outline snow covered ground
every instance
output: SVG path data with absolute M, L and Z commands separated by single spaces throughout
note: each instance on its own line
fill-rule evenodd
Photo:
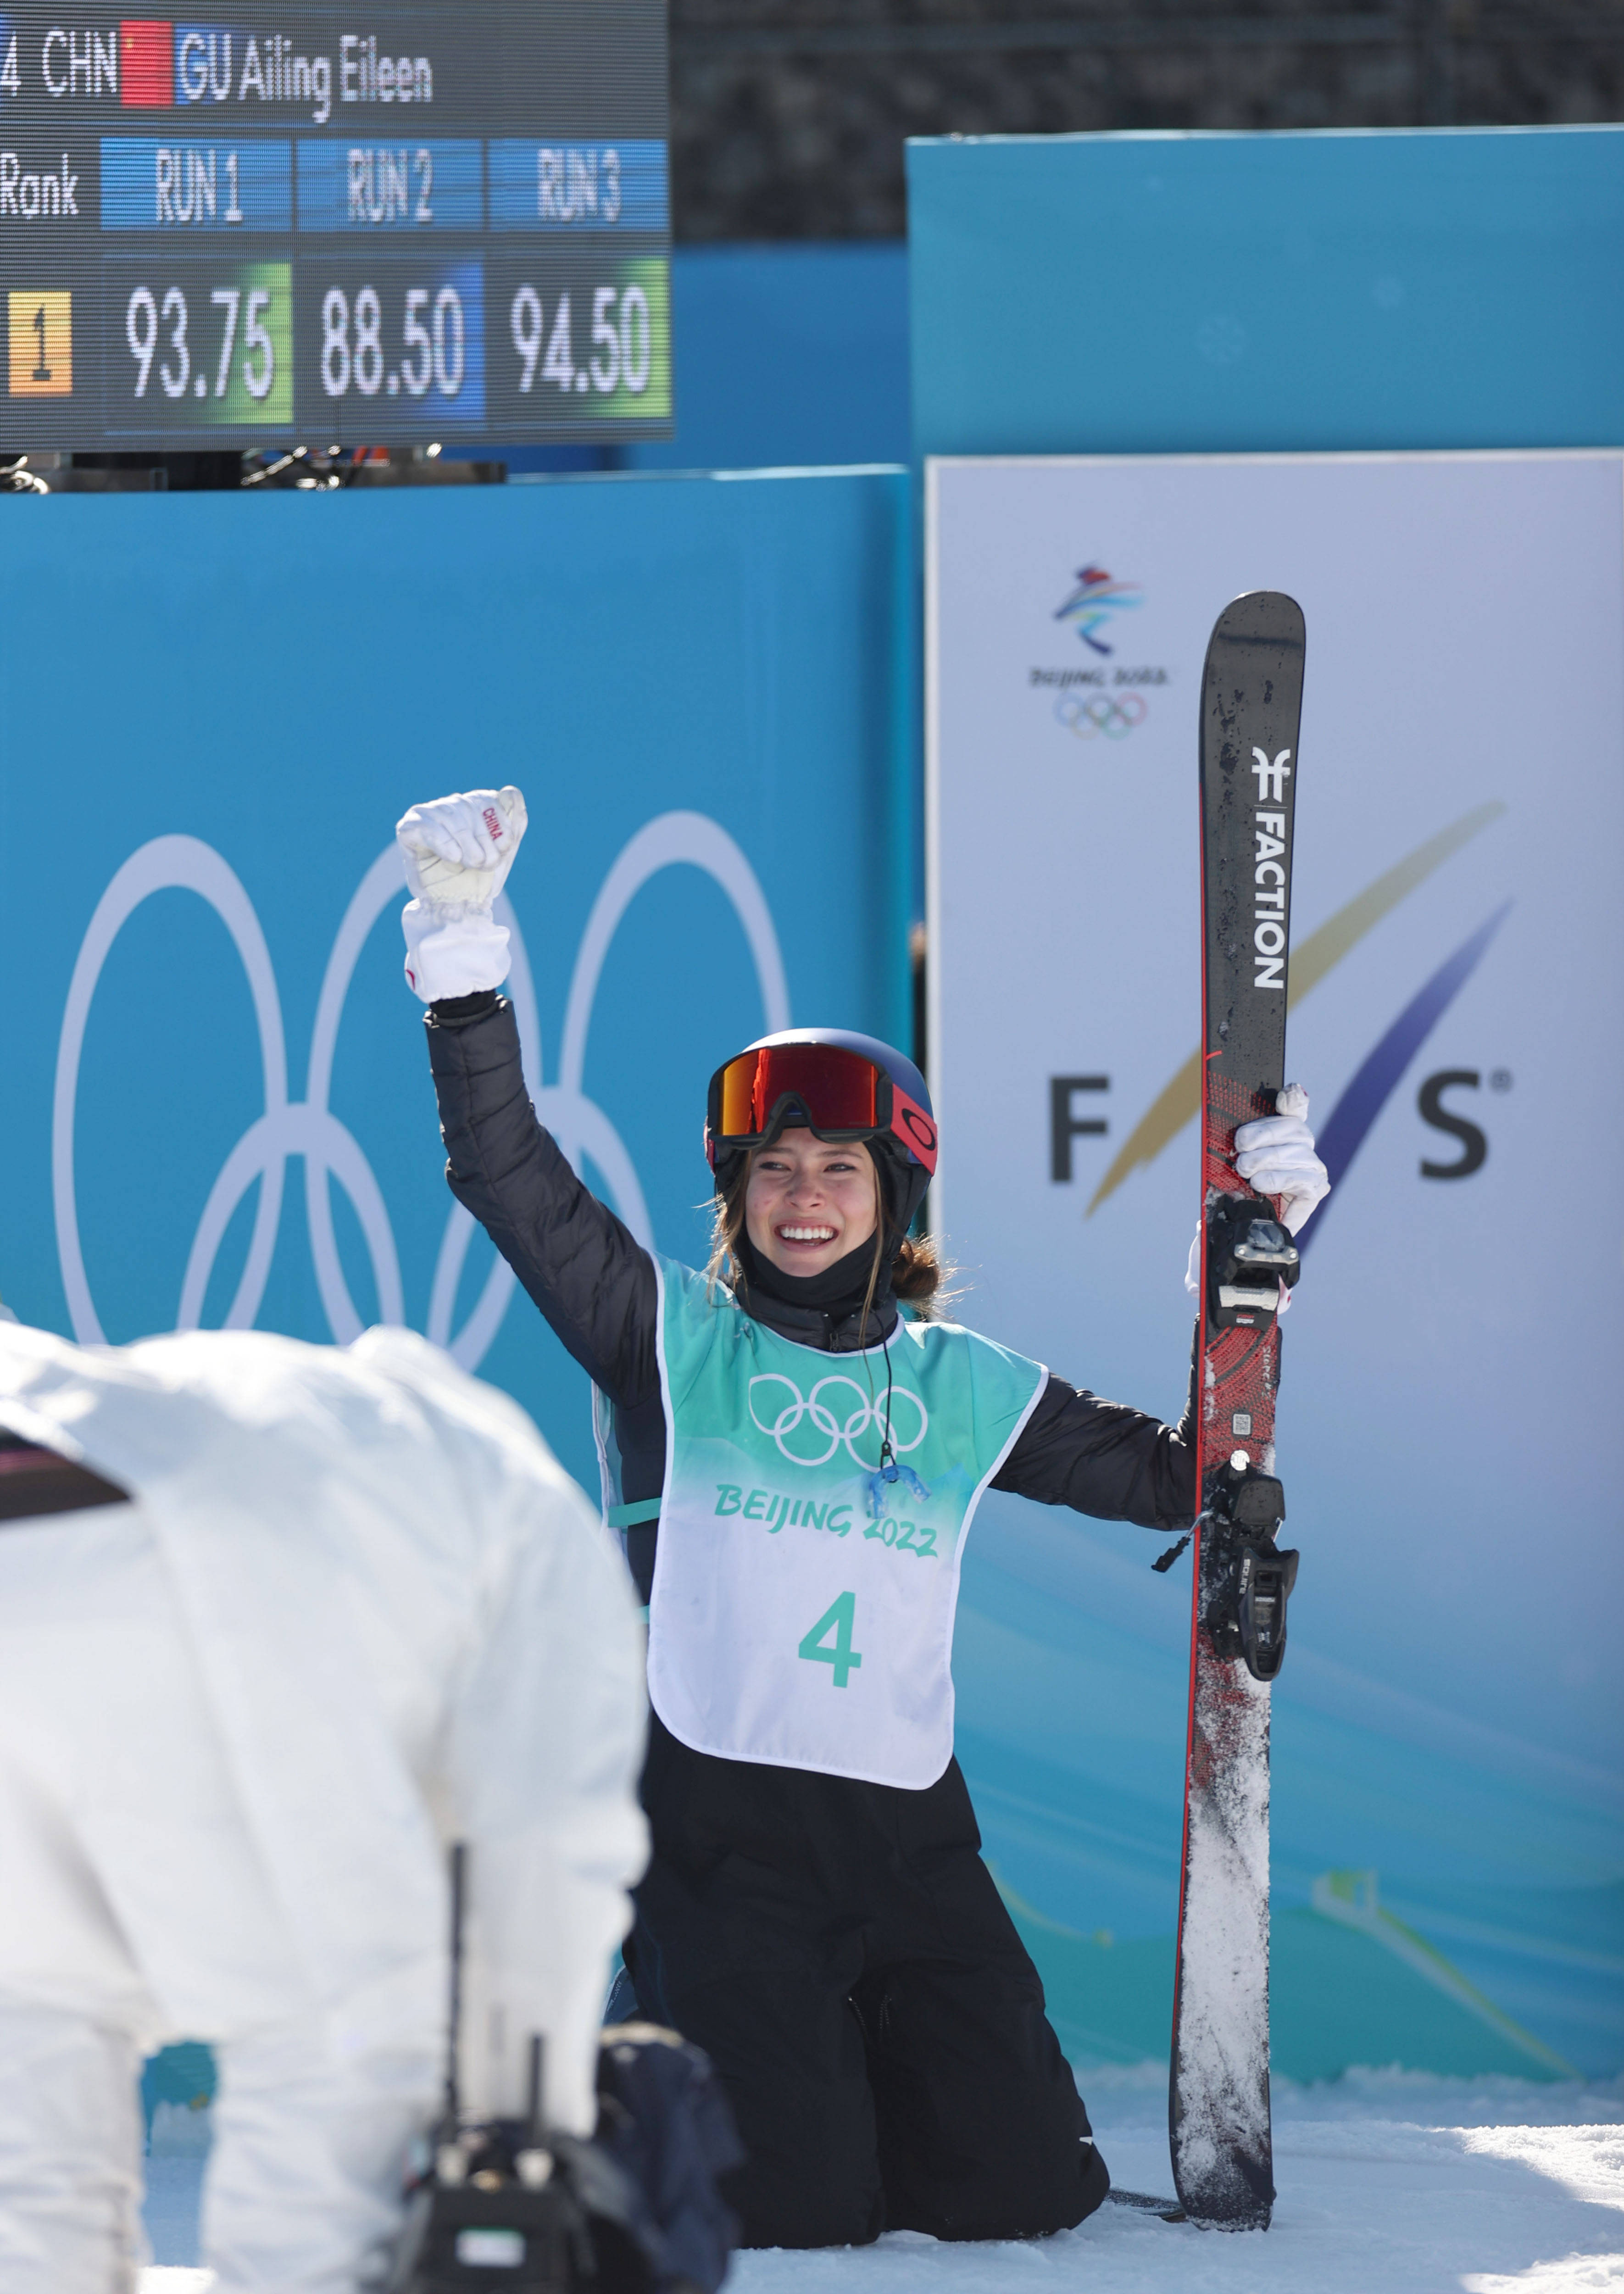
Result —
M 913 2233 L 890 2234 L 870 2249 L 743 2255 L 728 2282 L 733 2294 L 1624 2294 L 1624 2078 L 1600 2084 L 1449 2079 L 1393 2071 L 1352 2073 L 1323 2087 L 1275 2087 L 1275 2162 L 1279 2197 L 1267 2237 L 1207 2234 L 1108 2206 L 1076 2232 L 1032 2244 L 948 2247 Z M 1084 2074 L 1083 2084 L 1115 2183 L 1126 2189 L 1169 2191 L 1164 2072 L 1151 2067 Z M 144 2274 L 142 2294 L 207 2294 L 207 2274 L 181 2266 L 195 2257 L 195 2208 L 203 2133 L 166 2112 L 150 2163 L 149 2223 L 158 2266 Z

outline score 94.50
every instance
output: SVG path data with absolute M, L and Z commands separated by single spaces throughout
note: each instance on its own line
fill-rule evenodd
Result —
M 492 362 L 504 408 L 521 425 L 590 425 L 608 418 L 664 422 L 670 411 L 668 273 L 663 260 L 633 256 L 598 268 L 596 279 L 582 264 L 563 277 L 525 276 L 508 264 L 493 285 L 493 298 L 506 322 L 492 318 L 507 338 L 493 345 Z
M 591 289 L 590 354 L 581 366 L 575 363 L 571 290 L 565 289 L 555 300 L 551 329 L 547 328 L 542 297 L 534 286 L 525 282 L 514 293 L 508 313 L 512 343 L 522 364 L 517 386 L 521 395 L 530 395 L 539 380 L 565 392 L 612 395 L 623 387 L 629 395 L 639 396 L 647 389 L 653 364 L 653 341 L 647 296 L 639 285 Z
M 150 277 L 126 272 L 110 277 L 107 301 L 107 421 L 110 431 L 178 431 L 288 424 L 293 410 L 291 266 L 286 264 L 166 264 Z

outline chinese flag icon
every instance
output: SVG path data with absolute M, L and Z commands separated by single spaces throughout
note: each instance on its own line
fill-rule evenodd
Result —
M 174 52 L 173 24 L 169 21 L 125 20 L 120 24 L 120 95 L 125 107 L 172 107 L 174 101 L 173 80 Z

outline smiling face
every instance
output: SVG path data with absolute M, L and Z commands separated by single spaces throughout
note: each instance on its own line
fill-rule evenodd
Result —
M 869 1149 L 865 1143 L 830 1144 L 804 1128 L 786 1129 L 772 1145 L 752 1151 L 745 1199 L 745 1226 L 751 1241 L 761 1257 L 784 1272 L 800 1276 L 818 1275 L 874 1236 L 879 1222 L 878 1178 Z

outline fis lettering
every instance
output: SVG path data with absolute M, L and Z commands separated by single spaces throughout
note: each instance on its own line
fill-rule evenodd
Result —
M 1283 993 L 1289 891 L 1285 783 L 1291 777 L 1290 749 L 1281 751 L 1271 761 L 1262 747 L 1254 747 L 1252 769 L 1258 781 L 1258 807 L 1255 818 L 1255 988 Z

